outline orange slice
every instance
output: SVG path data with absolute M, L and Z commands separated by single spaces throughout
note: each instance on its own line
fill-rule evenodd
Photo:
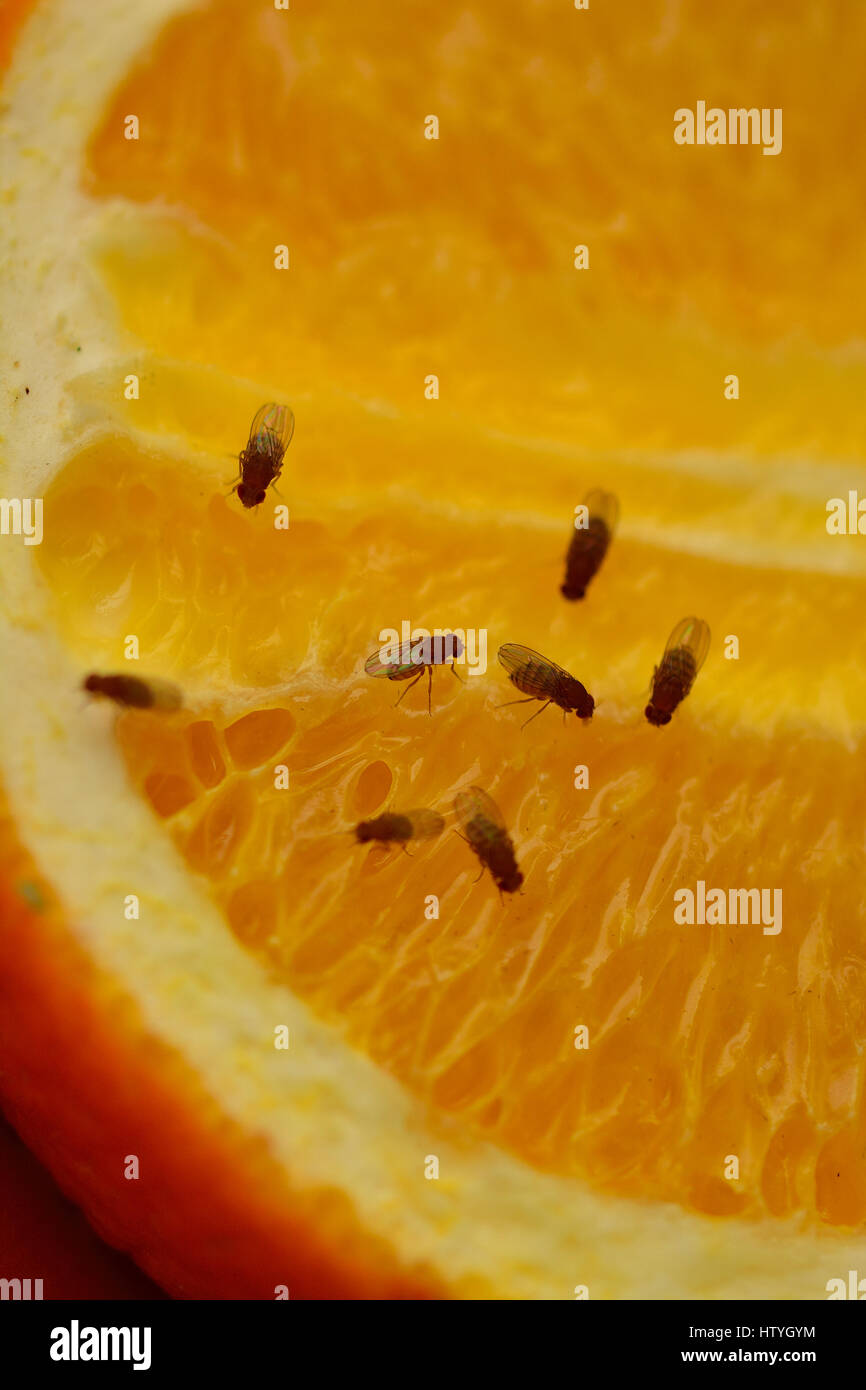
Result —
M 13 368 L 3 406 L 0 492 L 45 503 L 42 544 L 2 535 L 0 1090 L 17 1126 L 105 1236 L 181 1297 L 816 1297 L 857 1262 L 866 1214 L 863 897 L 858 762 L 863 740 L 865 563 L 856 539 L 826 533 L 825 500 L 865 485 L 858 375 L 842 349 L 859 307 L 856 224 L 812 194 L 831 129 L 845 129 L 845 84 L 814 60 L 832 41 L 818 25 L 806 52 L 786 42 L 788 8 L 770 4 L 745 53 L 719 18 L 691 10 L 689 24 L 665 27 L 635 3 L 626 43 L 619 19 L 540 2 L 516 20 L 491 3 L 407 4 L 400 40 L 346 0 L 314 15 L 215 5 L 37 4 L 7 43 L 2 317 Z M 526 883 L 504 902 L 455 834 L 392 850 L 356 844 L 354 823 L 394 808 L 450 809 L 469 786 L 483 786 L 501 809 Z M 787 110 L 785 155 L 676 147 L 671 117 L 698 70 L 724 87 L 747 74 Z M 484 634 L 487 662 L 459 684 L 442 671 L 407 694 L 363 671 L 384 630 L 404 624 Z M 530 645 L 574 674 L 598 701 L 591 726 L 547 711 L 524 730 L 494 653 L 503 641 Z M 249 513 L 229 491 L 251 419 L 265 400 L 290 403 L 298 424 L 275 495 Z M 645 722 L 646 687 L 674 623 L 693 612 L 710 624 L 713 647 L 686 701 L 661 731 Z M 622 519 L 602 569 L 578 605 L 558 593 L 574 507 L 596 485 L 617 494 Z M 678 921 L 676 894 L 699 887 L 781 892 L 781 930 Z M 116 712 L 81 695 L 85 672 L 122 670 L 180 684 L 183 710 Z M 575 243 L 590 244 L 590 271 L 573 268 Z M 817 104 L 826 115 L 820 138 L 802 115 Z M 742 397 L 725 400 L 724 376 L 736 370 Z M 836 254 L 813 263 L 829 224 Z

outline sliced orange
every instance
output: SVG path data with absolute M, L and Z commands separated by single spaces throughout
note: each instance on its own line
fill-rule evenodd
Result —
M 406 3 L 400 30 L 344 1 L 311 14 L 221 5 L 53 2 L 22 22 L 6 79 L 5 271 L 0 294 L 13 375 L 3 406 L 2 496 L 44 499 L 44 540 L 2 536 L 0 1089 L 18 1128 L 103 1231 L 176 1295 L 199 1297 L 405 1296 L 818 1298 L 859 1259 L 865 1215 L 863 833 L 858 816 L 866 670 L 861 621 L 866 575 L 859 539 L 827 534 L 825 501 L 866 485 L 859 366 L 845 348 L 863 299 L 852 175 L 836 169 L 832 195 L 813 196 L 851 93 L 828 61 L 837 40 L 816 19 L 808 43 L 780 0 L 746 36 L 693 3 L 676 24 L 635 3 L 623 17 L 540 2 L 518 16 L 490 3 Z M 525 890 L 503 901 L 451 829 L 404 854 L 353 840 L 358 819 L 422 805 L 450 815 L 455 793 L 474 784 L 493 794 L 515 843 Z M 363 674 L 364 658 L 403 623 L 486 632 L 488 670 L 458 685 L 443 671 L 407 694 Z M 677 148 L 671 118 L 698 82 L 785 111 L 785 152 Z M 588 728 L 548 710 L 524 730 L 494 652 L 506 640 L 536 647 L 582 680 L 598 703 Z M 264 400 L 289 402 L 298 420 L 279 491 L 251 514 L 229 492 L 250 419 Z M 689 697 L 662 731 L 645 722 L 646 687 L 674 622 L 691 612 L 710 623 L 714 645 Z M 623 517 L 604 566 L 579 605 L 558 594 L 574 505 L 595 485 L 617 493 Z M 679 923 L 674 893 L 707 887 L 782 890 L 782 930 Z M 84 672 L 124 669 L 182 685 L 183 712 L 114 711 L 81 695 Z M 591 270 L 574 269 L 574 245 L 586 243 Z M 814 260 L 831 227 L 835 255 Z

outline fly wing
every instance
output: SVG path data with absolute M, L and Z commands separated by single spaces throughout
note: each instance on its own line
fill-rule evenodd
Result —
M 419 808 L 402 813 L 412 826 L 412 838 L 423 839 L 437 837 L 443 830 L 445 825 L 444 818 L 438 813 L 425 808 Z
M 267 403 L 260 408 L 252 422 L 249 434 L 248 449 L 270 457 L 284 453 L 292 438 L 294 429 L 294 414 L 288 406 L 274 403 Z
M 693 616 L 684 619 L 676 625 L 669 638 L 665 650 L 666 654 L 675 649 L 683 647 L 690 651 L 695 663 L 695 674 L 700 669 L 707 655 L 710 644 L 710 629 L 705 621 Z
M 549 699 L 559 679 L 569 675 L 565 670 L 533 649 L 517 644 L 509 643 L 499 647 L 498 660 L 510 677 L 519 676 L 519 688 L 528 695 L 533 695 L 541 699 Z
M 456 794 L 454 802 L 454 809 L 461 823 L 465 827 L 480 815 L 502 830 L 506 829 L 504 819 L 500 810 L 488 793 L 479 787 L 471 787 Z
M 183 706 L 183 693 L 179 687 L 172 682 L 158 678 L 147 678 L 146 683 L 152 695 L 154 707 L 162 709 L 177 709 Z
M 423 665 L 421 645 L 417 643 L 403 643 L 399 648 L 385 645 L 372 654 L 365 663 L 365 671 L 369 676 L 393 679 L 403 679 L 417 673 Z
M 370 676 L 378 678 L 390 678 L 401 670 L 399 663 L 382 660 L 382 650 L 378 649 L 365 661 L 365 672 Z
M 608 532 L 612 535 L 617 525 L 619 517 L 619 503 L 617 497 L 612 493 L 599 489 L 592 489 L 584 499 L 584 504 L 587 508 L 590 520 L 595 517 L 600 518 L 606 525 Z

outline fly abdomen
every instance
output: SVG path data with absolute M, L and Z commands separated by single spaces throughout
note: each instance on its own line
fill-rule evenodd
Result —
M 435 838 L 444 828 L 444 819 L 439 813 L 424 808 L 401 813 L 387 812 L 375 818 L 360 822 L 355 828 L 356 837 L 361 844 L 373 840 L 383 843 L 397 843 L 404 844 L 410 840 Z
M 356 835 L 359 842 L 363 843 L 373 840 L 388 842 L 404 843 L 412 838 L 412 824 L 407 816 L 391 813 L 386 813 L 375 818 L 358 823 L 356 827 Z
M 558 670 L 550 662 L 529 657 L 523 665 L 518 665 L 509 671 L 509 678 L 516 688 L 523 693 L 539 698 L 556 699 Z
M 494 844 L 505 835 L 504 830 L 479 813 L 465 825 L 466 835 L 473 847 L 479 855 L 487 855 Z
M 170 682 L 157 679 L 146 680 L 138 677 L 124 674 L 99 675 L 93 672 L 84 679 L 83 688 L 87 693 L 107 698 L 122 706 L 134 708 L 148 708 L 170 710 L 179 708 L 183 702 L 182 690 Z
M 583 598 L 587 587 L 602 563 L 611 539 L 611 534 L 605 521 L 599 517 L 592 517 L 585 530 L 575 530 L 567 552 L 565 580 L 560 589 L 564 597 L 573 601 Z
M 654 676 L 651 700 L 646 712 L 649 722 L 660 725 L 668 723 L 674 710 L 687 695 L 695 678 L 696 671 L 693 657 L 686 651 L 680 649 L 666 655 Z
M 682 690 L 681 699 L 687 695 L 693 683 L 697 673 L 697 665 L 694 656 L 691 651 L 684 647 L 679 647 L 666 654 L 659 669 L 659 678 L 675 681 Z
M 585 514 L 586 525 L 580 526 L 576 524 L 567 550 L 565 579 L 559 590 L 565 598 L 573 601 L 583 599 L 587 587 L 600 567 L 612 539 L 619 518 L 619 504 L 615 495 L 600 489 L 593 489 L 586 497 L 579 511 Z

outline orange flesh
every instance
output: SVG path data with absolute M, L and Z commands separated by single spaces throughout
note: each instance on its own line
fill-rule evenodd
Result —
M 149 524 L 132 456 L 107 445 L 73 461 L 59 477 L 58 528 L 39 556 L 62 601 L 69 642 L 107 653 L 133 631 L 159 671 L 183 669 L 268 691 L 239 709 L 208 705 L 178 716 L 123 713 L 116 729 L 134 779 L 168 825 L 191 868 L 209 878 L 232 931 L 317 1009 L 409 1086 L 541 1167 L 585 1175 L 606 1190 L 668 1198 L 711 1212 L 815 1209 L 835 1224 L 866 1218 L 862 1131 L 855 1120 L 862 1077 L 862 884 L 837 868 L 864 850 L 848 750 L 799 721 L 778 719 L 770 736 L 735 725 L 741 669 L 711 658 L 668 730 L 654 731 L 643 721 L 639 675 L 651 662 L 652 615 L 664 601 L 662 573 L 653 586 L 644 548 L 619 543 L 603 599 L 582 610 L 579 644 L 553 584 L 492 595 L 472 611 L 496 637 L 526 632 L 538 610 L 557 636 L 545 641 L 603 701 L 591 726 L 547 712 L 521 735 L 519 711 L 492 708 L 512 693 L 495 668 L 462 686 L 436 671 L 432 719 L 420 686 L 395 710 L 393 684 L 364 677 L 362 661 L 376 637 L 364 585 L 337 584 L 332 556 L 381 557 L 371 586 L 410 592 L 417 573 L 386 516 L 367 515 L 368 552 L 351 544 L 355 518 L 337 517 L 307 537 L 300 519 L 285 536 L 218 495 L 199 498 L 183 467 L 173 467 L 172 507 L 156 507 L 169 482 L 147 464 L 155 509 Z M 351 826 L 385 808 L 424 805 L 447 811 L 460 785 L 489 786 L 505 814 L 527 882 L 504 906 L 456 835 L 413 846 L 413 856 L 354 844 Z M 709 885 L 783 888 L 783 931 L 769 938 L 758 927 L 675 926 L 673 891 L 701 878 Z M 449 530 L 417 514 L 415 534 L 442 586 L 481 592 L 485 572 L 520 573 L 524 538 L 517 529 L 476 532 L 463 572 L 448 572 Z M 606 654 L 614 643 L 617 656 L 636 650 L 632 701 L 605 700 Z M 689 584 L 732 586 L 723 567 L 681 559 L 682 609 Z M 310 623 L 320 634 L 318 666 L 300 673 Z M 724 1181 L 721 1169 L 731 1153 L 740 1157 L 740 1183 Z M 775 631 L 762 642 L 768 689 L 773 673 Z M 573 789 L 576 764 L 591 768 L 590 791 Z M 424 919 L 427 895 L 440 897 L 439 920 Z M 591 1047 L 575 1050 L 574 1029 L 588 1027 Z M 111 457 L 115 488 L 95 488 Z M 742 603 L 752 601 L 763 577 L 754 571 Z M 136 584 L 138 560 L 159 577 Z M 784 577 L 793 601 L 805 581 Z M 276 789 L 281 767 L 288 769 L 289 789 Z M 559 557 L 549 545 L 549 579 Z
M 810 1212 L 839 1227 L 866 1221 L 862 788 L 865 578 L 833 571 L 846 540 L 823 535 L 823 502 L 786 485 L 773 450 L 815 448 L 814 467 L 854 452 L 864 413 L 848 369 L 799 344 L 774 366 L 757 350 L 792 320 L 819 345 L 833 334 L 825 310 L 854 255 L 854 229 L 833 221 L 836 255 L 812 256 L 825 213 L 815 197 L 808 235 L 789 229 L 768 262 L 757 230 L 782 216 L 824 158 L 806 143 L 806 166 L 735 150 L 714 184 L 668 149 L 634 155 L 623 128 L 607 129 L 596 152 L 576 135 L 594 116 L 587 52 L 574 30 L 489 14 L 478 38 L 458 3 L 436 9 L 436 41 L 401 31 L 417 63 L 389 71 L 376 21 L 343 4 L 288 41 L 275 15 L 256 20 L 238 3 L 172 26 L 142 70 L 125 82 L 91 149 L 91 191 L 167 200 L 219 231 L 221 240 L 170 214 L 98 248 L 101 267 L 134 339 L 165 356 L 117 425 L 190 437 L 196 457 L 151 453 L 113 433 L 66 462 L 45 500 L 50 525 L 37 557 L 56 595 L 60 628 L 84 668 L 120 669 L 125 635 L 139 636 L 142 669 L 205 691 L 183 715 L 122 714 L 116 731 L 132 775 L 195 872 L 209 879 L 231 930 L 302 997 L 413 1091 L 540 1168 L 584 1176 L 600 1188 L 720 1214 Z M 465 846 L 451 833 L 403 853 L 353 843 L 352 825 L 387 808 L 450 808 L 456 790 L 482 784 L 501 806 L 527 882 L 503 905 Z M 488 674 L 459 684 L 435 671 L 430 719 L 424 681 L 394 710 L 397 687 L 362 675 L 381 630 L 402 623 L 488 630 Z M 227 494 L 250 417 L 263 399 L 287 399 L 299 421 L 280 484 L 292 514 L 288 532 L 273 528 L 275 497 L 250 516 Z M 522 734 L 494 653 L 502 641 L 526 642 L 569 669 L 600 702 L 590 727 L 547 711 Z M 598 483 L 619 495 L 624 522 L 585 601 L 569 606 L 558 594 L 573 505 Z M 647 686 L 673 622 L 692 611 L 709 621 L 714 647 L 687 700 L 660 732 L 642 718 Z M 710 887 L 782 889 L 784 930 L 675 925 L 673 892 L 701 879 Z M 813 89 L 805 54 L 790 48 L 777 104 L 846 99 Z M 593 44 L 628 91 L 632 52 L 600 11 Z M 240 73 L 259 70 L 275 95 L 270 115 L 224 76 L 227 35 Z M 728 177 L 757 155 L 761 179 L 735 222 L 727 219 Z M 721 450 L 745 444 L 766 468 L 766 490 L 751 492 Z M 595 231 L 592 288 L 576 290 L 569 248 Z M 736 73 L 732 33 L 694 20 L 716 63 Z M 660 57 L 649 104 L 668 110 L 683 75 Z M 719 386 L 732 358 L 755 385 L 731 413 Z M 389 122 L 419 85 L 411 129 L 386 137 Z M 117 134 L 130 110 L 151 133 L 131 150 Z M 452 127 L 437 145 L 418 136 L 427 109 Z M 423 377 L 440 370 L 449 389 L 438 404 L 423 401 Z M 670 465 L 695 444 L 718 452 L 699 469 Z M 275 274 L 272 247 L 290 241 L 293 270 Z M 687 227 L 677 256 L 654 222 Z M 726 635 L 738 635 L 742 659 L 723 660 Z M 788 397 L 791 380 L 809 383 L 809 404 Z M 566 199 L 562 169 L 572 169 L 581 198 Z M 574 789 L 575 765 L 590 767 L 590 790 Z M 729 1154 L 739 1157 L 740 1180 L 724 1179 Z M 630 186 L 625 228 L 610 232 Z M 717 338 L 695 358 L 705 322 Z M 206 87 L 190 92 L 190 64 Z

